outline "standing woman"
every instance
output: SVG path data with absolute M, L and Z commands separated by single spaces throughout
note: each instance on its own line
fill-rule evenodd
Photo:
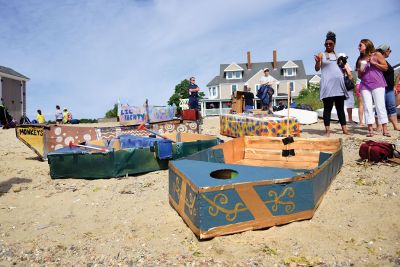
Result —
M 388 67 L 386 71 L 382 72 L 384 77 L 387 85 L 385 89 L 385 104 L 386 110 L 388 117 L 388 119 L 392 124 L 395 130 L 400 131 L 400 127 L 397 123 L 396 99 L 394 90 L 395 84 L 394 82 L 395 78 L 394 73 L 394 69 L 386 59 L 388 58 L 391 53 L 390 46 L 386 44 L 382 44 L 376 49 L 385 59 L 386 63 Z
M 325 128 L 325 134 L 328 138 L 331 132 L 330 127 L 331 112 L 334 104 L 335 105 L 340 123 L 344 134 L 349 134 L 346 124 L 346 119 L 344 109 L 344 102 L 349 96 L 344 81 L 343 73 L 337 63 L 337 57 L 335 52 L 336 36 L 334 32 L 328 32 L 326 36 L 325 45 L 325 51 L 320 53 L 314 57 L 315 61 L 315 70 L 317 71 L 321 70 L 320 94 L 320 98 L 323 102 L 324 108 L 323 117 Z
M 358 47 L 360 54 L 356 64 L 356 69 L 358 72 L 358 76 L 361 80 L 360 87 L 361 94 L 363 99 L 366 122 L 368 126 L 368 132 L 367 137 L 373 137 L 373 124 L 375 120 L 375 115 L 373 109 L 373 103 L 374 101 L 378 119 L 378 124 L 382 125 L 383 135 L 389 137 L 390 137 L 387 126 L 388 119 L 385 104 L 385 92 L 386 82 L 383 75 L 383 71 L 386 71 L 388 67 L 385 59 L 382 54 L 376 52 L 373 43 L 368 39 L 362 39 L 360 42 Z

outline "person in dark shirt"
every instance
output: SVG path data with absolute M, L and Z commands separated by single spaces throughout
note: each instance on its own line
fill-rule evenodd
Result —
M 189 95 L 189 108 L 192 109 L 198 109 L 198 100 L 199 96 L 198 93 L 200 90 L 200 89 L 195 83 L 195 77 L 191 77 L 190 80 L 189 87 L 188 85 Z
M 394 89 L 394 70 L 387 60 L 386 60 L 387 66 L 388 64 L 388 68 L 387 70 L 382 72 L 385 79 L 387 85 L 385 89 L 385 104 L 388 117 L 388 119 L 392 124 L 395 130 L 400 131 L 400 127 L 397 123 L 397 119 L 396 100 Z M 390 46 L 387 44 L 381 44 L 377 49 L 378 53 L 379 52 L 387 59 L 389 56 L 391 52 Z
M 244 86 L 244 92 L 245 110 L 246 112 L 250 112 L 254 107 L 253 105 L 254 101 L 254 95 L 251 91 L 251 89 L 248 85 L 247 82 Z

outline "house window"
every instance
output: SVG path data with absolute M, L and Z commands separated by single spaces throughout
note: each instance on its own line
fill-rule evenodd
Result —
M 296 69 L 292 68 L 287 68 L 289 69 L 285 69 L 285 76 L 296 76 Z
M 212 97 L 216 97 L 217 95 L 217 91 L 216 87 L 210 87 L 209 90 L 209 96 Z
M 291 80 L 289 85 L 290 87 L 290 91 L 291 93 L 295 92 L 295 83 L 292 81 Z
M 237 92 L 237 84 L 232 84 L 231 87 L 231 91 L 232 95 L 236 90 Z
M 241 79 L 242 77 L 242 72 L 240 71 L 229 71 L 227 72 L 226 73 L 226 79 Z

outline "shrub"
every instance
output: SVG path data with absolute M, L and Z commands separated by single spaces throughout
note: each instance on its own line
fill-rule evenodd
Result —
M 309 84 L 309 86 L 305 88 L 302 89 L 299 95 L 296 99 L 295 101 L 296 103 L 301 105 L 302 104 L 310 105 L 314 111 L 315 110 L 316 110 L 323 107 L 323 103 L 320 99 L 320 93 L 319 88 L 320 90 L 319 83 L 318 85 L 314 84 Z

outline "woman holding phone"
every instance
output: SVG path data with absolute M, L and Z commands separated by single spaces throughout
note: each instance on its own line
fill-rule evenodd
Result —
M 325 44 L 325 51 L 320 53 L 314 57 L 315 61 L 315 70 L 317 71 L 321 70 L 320 93 L 320 98 L 323 102 L 324 108 L 323 113 L 323 117 L 325 129 L 325 135 L 329 138 L 331 131 L 330 127 L 331 113 L 334 104 L 335 105 L 340 123 L 344 134 L 349 134 L 346 123 L 346 120 L 344 108 L 344 102 L 349 96 L 345 85 L 342 71 L 337 63 L 337 57 L 335 52 L 336 36 L 334 32 L 328 32 L 326 36 Z
M 363 99 L 366 122 L 368 129 L 367 137 L 373 137 L 373 124 L 375 120 L 375 114 L 373 110 L 373 103 L 374 101 L 378 120 L 378 124 L 382 126 L 383 136 L 391 137 L 387 127 L 388 119 L 385 104 L 385 88 L 387 85 L 383 74 L 388 68 L 386 61 L 382 54 L 376 52 L 373 43 L 368 39 L 362 39 L 359 44 L 358 48 L 360 55 L 357 60 L 356 69 L 358 72 L 358 76 L 361 80 L 360 85 L 360 91 Z

